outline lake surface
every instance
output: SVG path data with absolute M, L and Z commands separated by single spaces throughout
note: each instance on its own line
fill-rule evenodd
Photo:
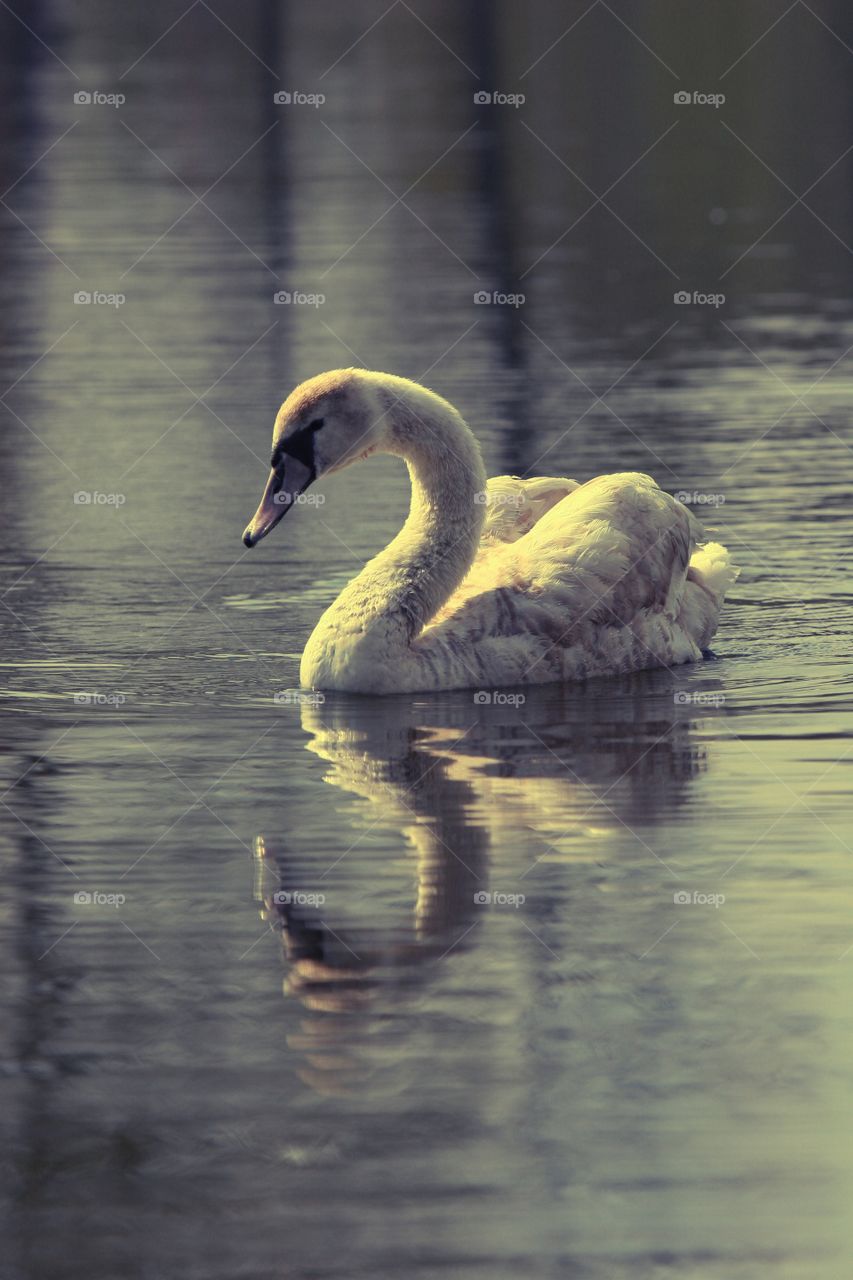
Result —
M 3 10 L 2 275 L 3 674 L 0 919 L 6 1280 L 338 1278 L 829 1280 L 849 1276 L 853 1025 L 850 602 L 853 309 L 850 305 L 850 19 L 842 5 L 746 6 L 489 4 L 168 5 L 89 5 L 87 22 L 52 4 L 22 22 Z M 385 699 L 298 695 L 298 656 L 320 612 L 405 517 L 406 472 L 386 458 L 323 483 L 323 505 L 300 508 L 255 551 L 239 540 L 263 486 L 274 411 L 302 377 L 353 362 L 421 379 L 455 402 L 483 442 L 489 471 L 576 476 L 639 468 L 688 499 L 742 567 L 707 663 L 481 703 L 469 692 Z M 524 105 L 473 103 L 475 91 L 525 93 Z M 725 94 L 725 105 L 675 104 L 679 90 Z M 77 92 L 125 95 L 123 104 L 74 102 Z M 524 296 L 524 303 L 474 303 L 478 291 Z

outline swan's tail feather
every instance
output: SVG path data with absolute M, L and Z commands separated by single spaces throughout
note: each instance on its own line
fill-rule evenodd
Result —
M 725 596 L 737 578 L 740 571 L 732 562 L 730 553 L 727 548 L 717 542 L 710 542 L 697 547 L 690 561 L 688 576 L 706 589 L 714 598 L 718 607 L 722 605 Z
M 705 651 L 717 629 L 725 595 L 738 576 L 739 570 L 732 564 L 729 551 L 719 543 L 709 542 L 697 547 L 690 561 L 685 592 L 679 620 L 700 651 Z

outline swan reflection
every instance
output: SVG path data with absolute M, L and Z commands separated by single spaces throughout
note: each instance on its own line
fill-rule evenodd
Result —
M 323 775 L 339 817 L 340 847 L 303 855 L 272 831 L 256 837 L 257 893 L 264 917 L 280 933 L 286 969 L 284 992 L 300 1001 L 308 1015 L 290 1045 L 301 1053 L 304 1079 L 320 1091 L 350 1089 L 382 1061 L 383 1037 L 373 1038 L 369 1027 L 418 1002 L 435 974 L 477 944 L 481 924 L 514 897 L 522 899 L 521 921 L 536 934 L 535 902 L 543 864 L 565 863 L 549 871 L 564 877 L 597 874 L 604 863 L 648 854 L 648 844 L 633 830 L 680 805 L 705 758 L 691 722 L 662 678 L 639 676 L 603 691 L 593 686 L 532 690 L 523 703 L 476 704 L 468 695 L 447 695 L 438 700 L 336 698 L 300 708 L 307 748 L 329 767 Z

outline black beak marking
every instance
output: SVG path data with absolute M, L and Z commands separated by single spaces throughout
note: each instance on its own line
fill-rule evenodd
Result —
M 323 425 L 323 418 L 304 426 L 285 439 L 280 440 L 275 447 L 271 461 L 271 469 L 278 470 L 289 456 L 298 461 L 311 472 L 312 483 L 316 476 L 316 467 L 314 455 L 314 435 Z

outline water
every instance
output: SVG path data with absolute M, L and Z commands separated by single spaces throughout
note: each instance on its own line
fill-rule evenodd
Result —
M 146 55 L 182 8 L 154 2 L 132 15 L 103 4 L 86 26 L 50 5 L 32 22 L 68 69 L 5 12 L 4 216 L 3 642 L 2 946 L 5 1191 L 12 1218 L 4 1277 L 252 1277 L 550 1277 L 833 1278 L 849 1274 L 851 965 L 849 581 L 852 311 L 848 304 L 850 199 L 841 98 L 850 92 L 843 7 L 801 5 L 723 76 L 779 14 L 721 4 L 688 34 L 680 5 L 618 7 L 654 55 L 600 4 L 526 76 L 522 74 L 583 9 L 400 4 L 347 54 L 382 6 L 194 8 Z M 423 379 L 458 404 L 484 443 L 489 469 L 590 476 L 613 468 L 650 470 L 669 491 L 688 492 L 743 568 L 708 663 L 583 686 L 528 690 L 526 703 L 476 703 L 470 693 L 309 703 L 295 696 L 299 654 L 314 620 L 362 561 L 392 537 L 406 510 L 405 474 L 387 459 L 324 482 L 324 506 L 298 510 L 256 551 L 239 541 L 261 489 L 275 407 L 301 377 L 353 361 Z M 471 85 L 502 86 L 526 106 L 474 110 Z M 678 86 L 726 92 L 726 108 L 674 107 Z M 539 139 L 599 195 L 669 128 L 670 133 L 564 237 L 594 198 Z M 526 294 L 519 308 L 473 304 L 477 288 Z M 326 93 L 322 108 L 272 103 L 281 89 Z M 724 305 L 674 305 L 680 288 L 726 294 Z M 125 93 L 121 107 L 73 104 L 78 90 Z M 274 304 L 279 289 L 326 295 L 322 306 Z M 76 290 L 125 294 L 123 305 L 73 303 Z M 764 165 L 798 192 L 827 176 L 759 241 L 794 198 Z

